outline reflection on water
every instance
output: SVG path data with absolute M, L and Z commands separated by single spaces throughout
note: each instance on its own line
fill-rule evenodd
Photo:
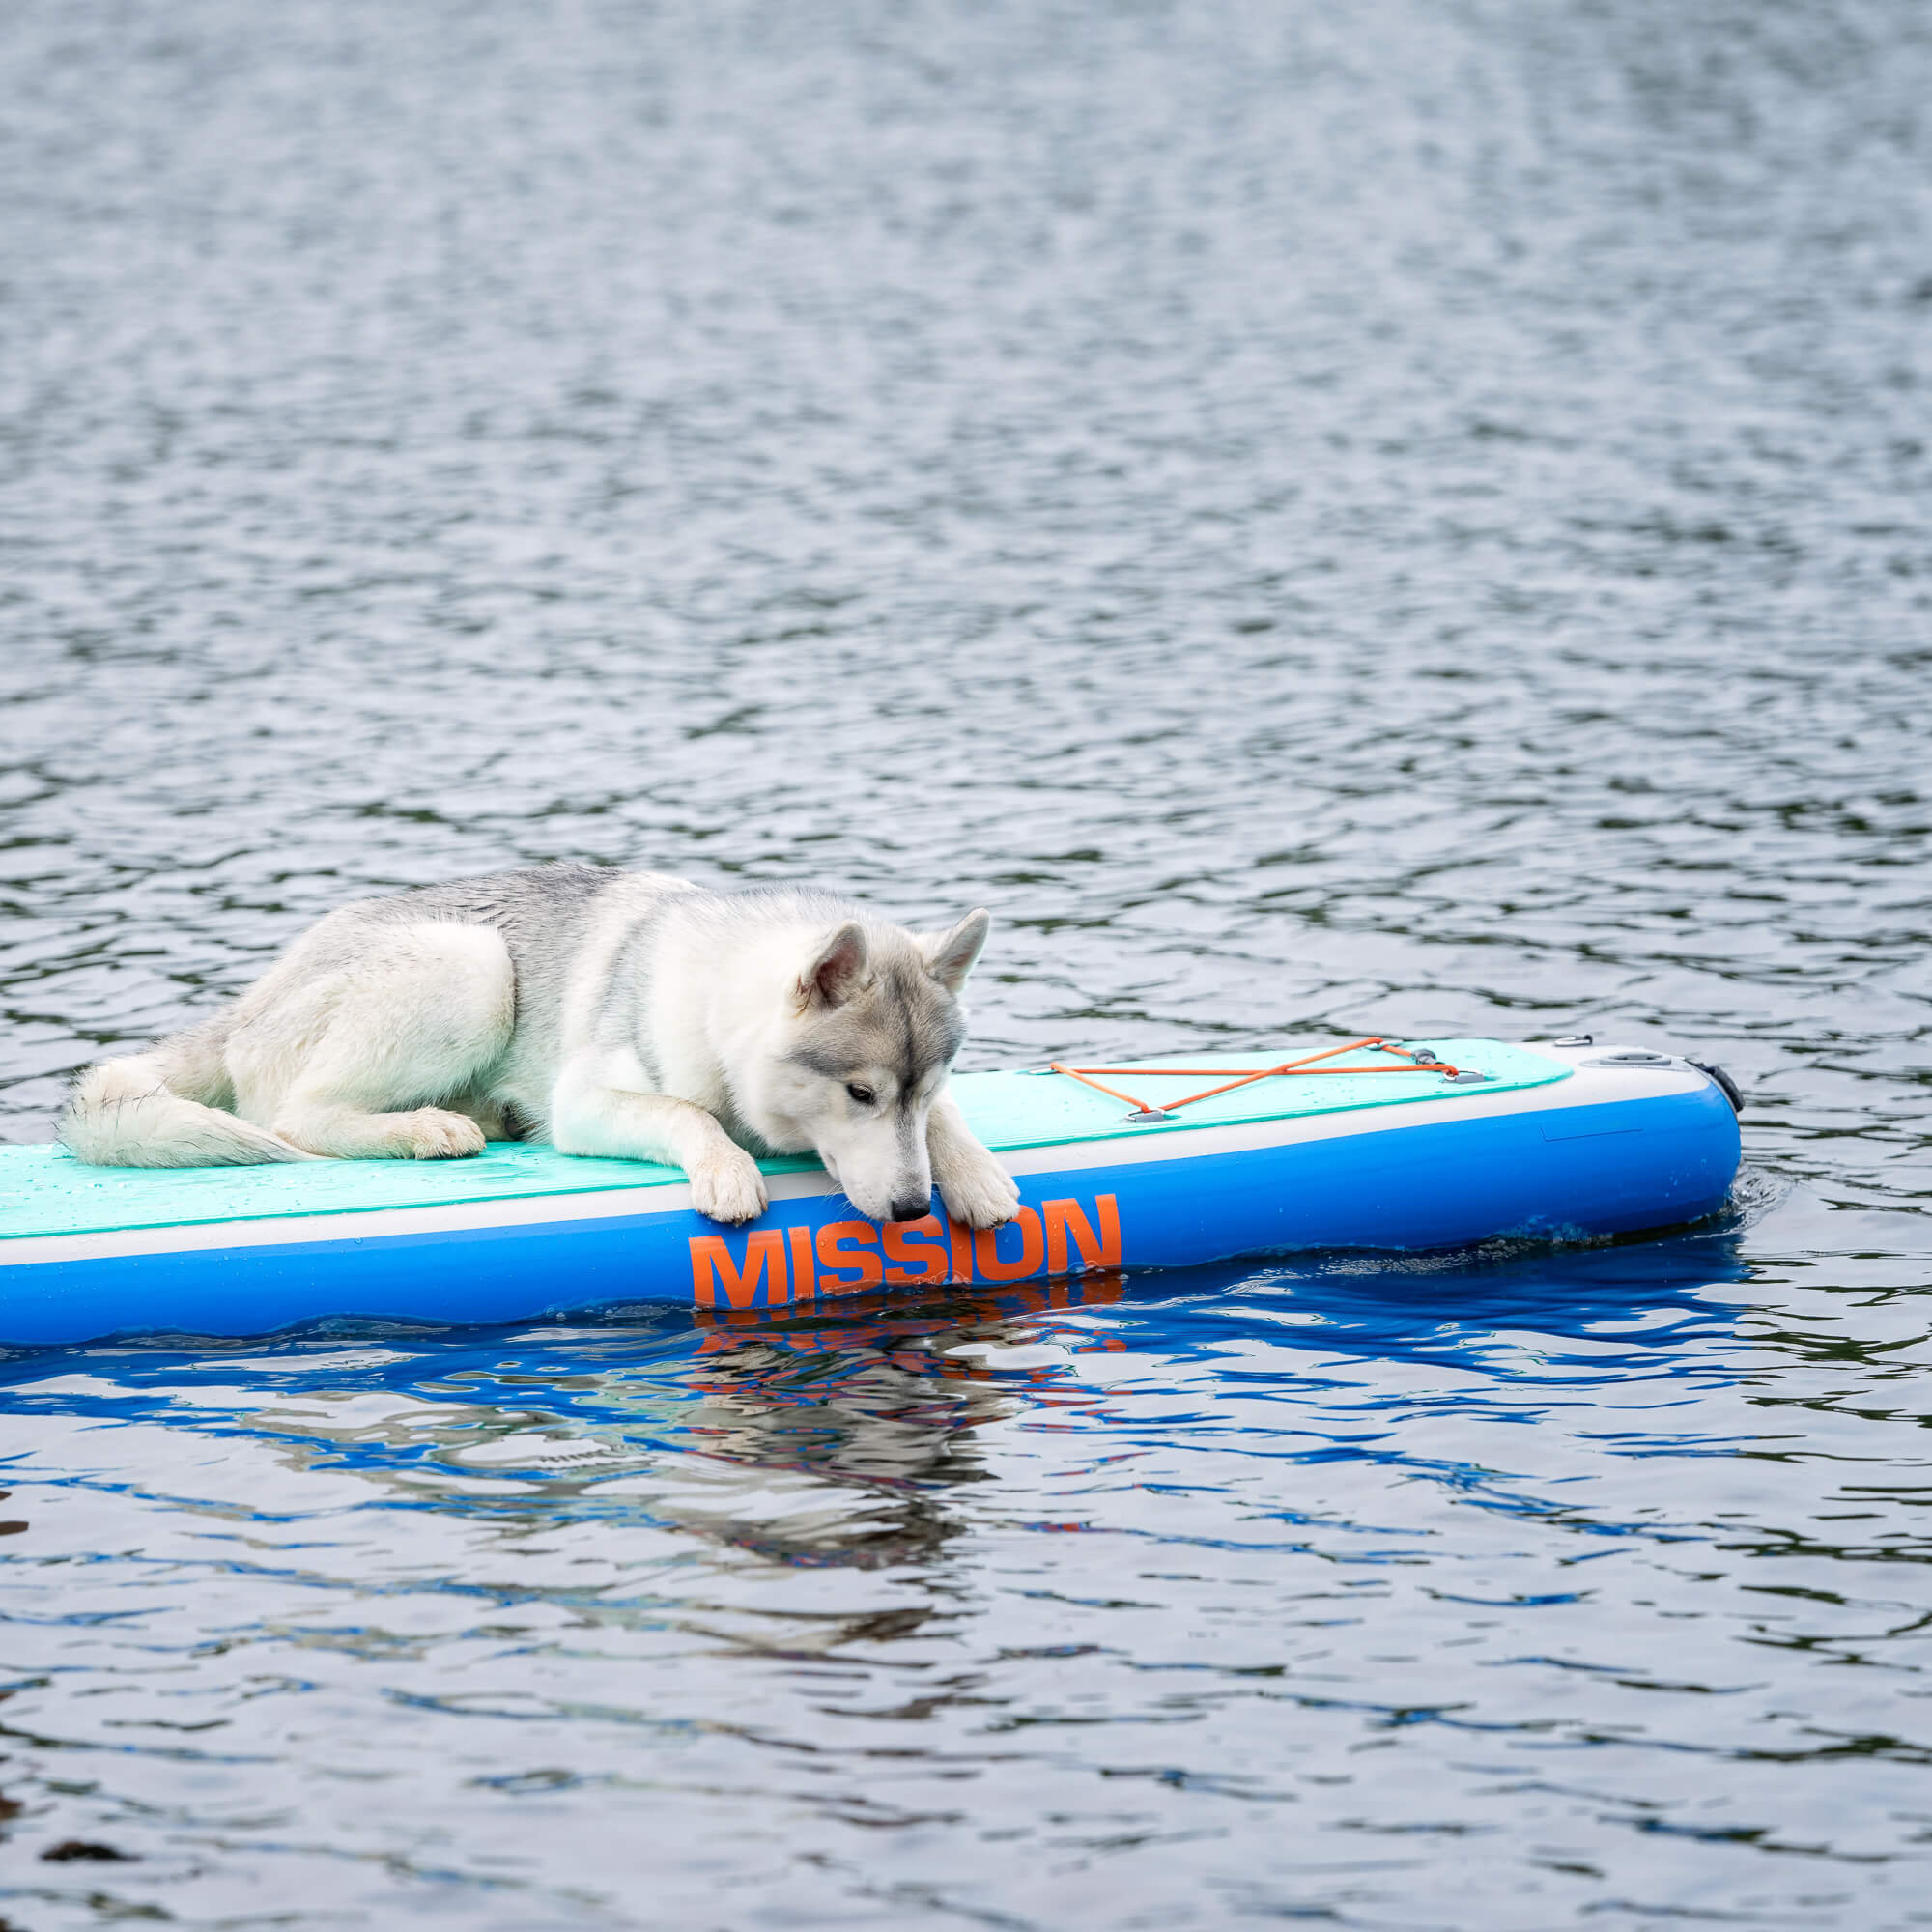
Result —
M 30 1932 L 152 1920 L 209 1928 L 935 1926 L 1182 1928 L 1287 1918 L 1389 1932 L 1713 1925 L 1883 1932 L 1924 1922 L 1932 1826 L 1925 754 L 1932 45 L 1922 0 L 1405 0 L 802 7 L 758 0 L 336 0 L 312 6 L 0 9 L 0 1133 L 42 1139 L 71 1067 L 205 1009 L 302 923 L 364 890 L 563 857 L 850 888 L 900 918 L 996 913 L 968 1051 L 974 1065 L 1267 1045 L 1311 1031 L 1523 1037 L 1576 1029 L 1721 1060 L 1745 1085 L 1747 1168 L 1733 1222 L 1662 1242 L 1401 1262 L 1360 1257 L 1090 1283 L 1077 1296 L 859 1303 L 769 1324 L 633 1310 L 601 1325 L 479 1333 L 327 1331 L 245 1346 L 76 1349 L 0 1364 L 0 1918 Z
M 38 1445 L 14 1461 L 37 1541 L 10 1602 L 19 1693 L 46 1717 L 13 1733 L 28 1812 L 142 1861 L 80 1888 L 32 1874 L 18 1896 L 92 1913 L 188 1892 L 219 1907 L 259 1881 L 302 1891 L 317 1923 L 441 1895 L 489 1924 L 701 1923 L 722 1871 L 803 1915 L 997 1913 L 1053 1924 L 1065 1914 L 1187 1913 L 1206 1888 L 1247 1909 L 1383 1917 L 1431 1873 L 1437 1921 L 1530 1925 L 1619 1895 L 1635 1870 L 1664 1896 L 1698 1887 L 1711 1846 L 1825 1858 L 1867 1889 L 1892 1859 L 1928 1753 L 1915 1730 L 1876 1719 L 1918 1680 L 1909 1644 L 1928 1621 L 1882 1570 L 1925 1547 L 1846 1521 L 1867 1484 L 1801 1448 L 1766 1413 L 1765 1380 L 1789 1383 L 1788 1343 L 1752 1307 L 1745 1220 L 1659 1242 L 1387 1262 L 1355 1258 L 1124 1278 L 986 1298 L 874 1298 L 771 1323 L 726 1314 L 484 1334 L 332 1333 L 247 1349 L 114 1348 L 17 1358 L 8 1399 Z M 1785 1901 L 1812 1895 L 1770 1865 L 1749 1883 Z M 1833 1774 L 1827 1795 L 1783 1781 L 1800 1765 Z

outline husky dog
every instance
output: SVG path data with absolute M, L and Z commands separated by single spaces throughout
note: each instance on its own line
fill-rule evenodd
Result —
M 878 1221 L 924 1217 L 935 1180 L 949 1213 L 975 1228 L 1011 1220 L 1018 1191 L 947 1094 L 948 1073 L 965 1034 L 958 995 L 988 936 L 989 914 L 977 908 L 945 932 L 910 933 L 836 897 L 785 887 L 715 894 L 669 875 L 558 864 L 347 904 L 320 921 L 236 1002 L 141 1054 L 98 1065 L 81 1074 L 58 1133 L 78 1158 L 95 1164 L 167 1167 L 364 1157 L 439 1158 L 476 1154 L 490 1138 L 548 1139 L 567 1154 L 660 1160 L 684 1169 L 698 1211 L 725 1223 L 756 1217 L 769 1198 L 753 1154 L 816 1152 L 860 1212 Z

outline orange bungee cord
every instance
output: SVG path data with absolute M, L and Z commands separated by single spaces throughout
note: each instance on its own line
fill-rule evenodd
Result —
M 1066 1076 L 1127 1103 L 1135 1111 L 1127 1118 L 1137 1121 L 1165 1120 L 1181 1108 L 1265 1079 L 1292 1074 L 1306 1077 L 1438 1072 L 1448 1081 L 1470 1085 L 1488 1080 L 1491 1076 L 1441 1062 L 1426 1048 L 1407 1049 L 1376 1036 L 1270 1066 L 1242 1070 L 1221 1084 L 1157 1107 L 1092 1076 L 1148 1074 L 1162 1076 L 1210 1077 L 1229 1068 L 1075 1066 L 1050 1062 L 1049 1071 Z M 1362 1049 L 1394 1054 L 1410 1064 L 1400 1066 L 1330 1066 L 1318 1064 Z

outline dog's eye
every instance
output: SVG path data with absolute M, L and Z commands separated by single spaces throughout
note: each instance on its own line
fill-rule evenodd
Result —
M 876 1096 L 873 1090 L 860 1083 L 847 1083 L 846 1092 L 855 1102 L 867 1107 L 874 1103 Z

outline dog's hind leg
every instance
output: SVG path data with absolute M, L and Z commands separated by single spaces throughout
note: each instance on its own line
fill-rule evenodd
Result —
M 352 962 L 284 988 L 238 1015 L 225 1053 L 239 1112 L 311 1153 L 349 1158 L 443 1158 L 478 1153 L 486 1142 L 478 1122 L 440 1103 L 473 1093 L 505 1049 L 515 1021 L 515 981 L 507 948 L 495 930 L 449 921 L 374 929 Z

